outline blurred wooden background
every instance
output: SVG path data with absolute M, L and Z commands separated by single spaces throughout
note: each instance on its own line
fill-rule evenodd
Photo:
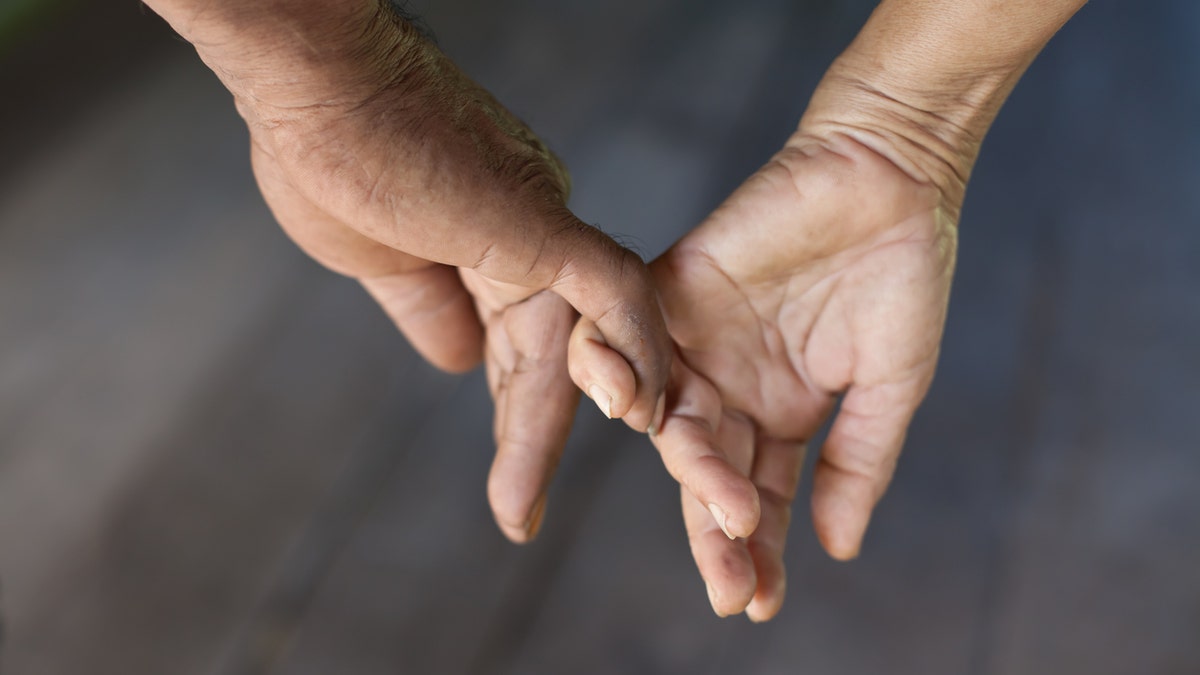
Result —
M 511 547 L 495 530 L 484 500 L 491 410 L 481 375 L 445 377 L 420 362 L 356 286 L 309 263 L 272 224 L 249 175 L 245 134 L 225 93 L 188 48 L 135 3 L 80 3 L 0 56 L 0 605 L 0 671 L 7 675 L 740 673 L 1194 674 L 1200 671 L 1200 135 L 1200 4 L 1183 0 L 1094 0 L 1035 63 L 988 139 L 964 212 L 960 265 L 940 373 L 860 560 L 838 565 L 819 552 L 801 499 L 789 549 L 790 598 L 780 618 L 764 626 L 711 616 L 677 516 L 677 492 L 648 443 L 585 406 L 552 496 L 546 528 L 533 546 Z M 639 2 L 431 0 L 416 3 L 452 56 L 542 133 L 574 170 L 577 212 L 653 256 L 701 218 L 786 138 L 822 71 L 863 22 L 872 3 L 860 0 L 643 0 Z

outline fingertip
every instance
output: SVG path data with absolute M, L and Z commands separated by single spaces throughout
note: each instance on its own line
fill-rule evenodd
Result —
M 757 528 L 761 517 L 761 510 L 757 498 L 751 500 L 741 499 L 735 500 L 745 502 L 740 508 L 726 508 L 715 502 L 707 504 L 714 521 L 729 540 L 745 539 L 753 535 Z
M 547 495 L 543 494 L 540 499 L 536 502 L 527 519 L 523 529 L 526 534 L 526 542 L 531 541 L 537 537 L 540 532 L 544 519 L 548 497 Z
M 407 273 L 360 279 L 360 283 L 379 304 L 416 351 L 433 366 L 448 373 L 464 373 L 478 367 L 484 356 L 484 329 L 478 319 L 472 298 L 463 287 L 455 270 L 441 266 L 436 266 Z
M 754 565 L 744 541 L 729 541 L 719 530 L 710 529 L 692 533 L 692 552 L 705 585 L 710 605 L 717 617 L 728 617 L 743 612 L 754 596 L 757 585 Z
M 528 534 L 522 529 L 511 526 L 503 522 L 496 516 L 497 525 L 503 535 L 513 544 L 522 545 L 530 542 Z
M 752 540 L 749 545 L 751 554 L 755 561 L 758 585 L 755 594 L 746 609 L 747 616 L 753 623 L 761 623 L 772 619 L 781 610 L 786 594 L 786 573 L 783 562 L 782 549 L 765 543 L 761 540 Z
M 506 538 L 513 543 L 519 545 L 532 542 L 539 535 L 545 516 L 547 499 L 544 494 L 523 519 L 502 512 L 493 506 L 493 515 L 499 528 Z
M 757 490 L 752 489 L 743 500 L 745 503 L 742 509 L 732 512 L 728 524 L 729 532 L 737 537 L 747 538 L 754 534 L 758 527 L 761 519 L 761 505 Z M 753 484 L 748 482 L 749 487 L 753 488 Z
M 612 397 L 604 388 L 597 384 L 590 384 L 587 389 L 587 395 L 597 406 L 606 417 L 611 420 L 613 418 L 612 405 Z
M 711 457 L 705 462 L 712 473 L 706 476 L 698 472 L 690 476 L 685 487 L 699 500 L 708 495 L 708 500 L 704 501 L 715 522 L 724 534 L 731 540 L 749 538 L 758 528 L 761 518 L 761 502 L 756 488 L 750 480 L 739 473 L 723 459 L 718 459 L 715 463 Z
M 529 533 L 525 526 L 525 519 L 513 514 L 492 496 L 493 491 L 489 490 L 489 498 L 494 519 L 502 534 L 514 544 L 526 544 L 530 539 Z
M 813 473 L 812 514 L 815 529 L 824 548 L 835 560 L 848 561 L 858 557 L 874 510 L 885 493 L 895 471 L 908 426 L 928 384 L 928 380 L 917 379 L 896 385 L 854 386 L 846 394 Z
M 841 562 L 849 562 L 858 558 L 861 552 L 863 536 L 851 533 L 835 531 L 821 536 L 822 545 L 832 558 Z
M 822 541 L 822 545 L 830 557 L 839 562 L 851 562 L 860 556 L 861 542 L 854 542 L 847 539 L 839 540 L 831 540 L 825 537 Z
M 876 481 L 858 473 L 847 471 L 829 462 L 826 457 L 822 457 L 814 468 L 811 507 L 814 529 L 822 546 L 832 558 L 841 561 L 849 561 L 858 557 L 873 510 L 882 492 Z
M 837 496 L 814 493 L 812 505 L 814 528 L 821 545 L 832 558 L 839 561 L 848 562 L 858 557 L 860 553 L 870 514 L 863 514 L 851 504 Z
M 483 339 L 481 330 L 476 336 L 472 329 L 466 329 L 467 333 L 438 343 L 431 341 L 429 336 L 419 333 L 410 326 L 405 326 L 402 331 L 415 351 L 432 366 L 446 373 L 453 374 L 464 374 L 475 369 L 483 361 Z
M 714 614 L 719 618 L 726 618 L 744 612 L 752 601 L 753 591 L 752 586 L 748 588 L 743 584 L 705 580 L 705 584 L 710 606 Z
M 619 353 L 609 347 L 595 325 L 589 319 L 583 318 L 578 321 L 570 339 L 568 350 L 568 367 L 572 380 L 596 405 L 609 420 L 623 418 L 628 414 L 636 399 L 637 389 L 635 373 L 631 367 Z
M 705 584 L 710 606 L 714 613 L 719 618 L 725 618 L 729 615 L 723 613 L 721 599 L 717 591 L 711 583 L 705 580 Z
M 423 358 L 439 370 L 451 374 L 465 374 L 475 369 L 483 361 L 482 343 L 468 343 L 464 342 L 458 350 L 439 352 L 422 350 L 414 345 Z
M 748 619 L 754 623 L 764 623 L 775 617 L 782 608 L 786 590 L 782 578 L 781 577 L 778 583 L 767 589 L 760 588 L 746 608 L 745 612 Z
M 715 521 L 725 535 L 731 540 L 735 540 L 737 536 L 732 534 L 728 526 L 728 514 L 718 505 L 714 503 L 709 503 L 708 508 Z
M 661 433 L 652 439 L 668 471 L 680 484 L 683 490 L 707 510 L 707 517 L 729 539 L 748 538 L 755 532 L 761 519 L 762 509 L 760 496 L 754 483 L 731 463 L 722 448 L 714 444 L 706 422 L 700 419 L 671 413 Z
M 488 501 L 497 524 L 502 533 L 513 543 L 522 544 L 532 541 L 540 529 L 545 513 L 547 496 L 544 492 L 539 495 L 533 492 L 537 487 L 529 484 L 519 476 L 501 466 L 502 462 L 498 461 L 493 464 L 488 480 L 487 489 Z

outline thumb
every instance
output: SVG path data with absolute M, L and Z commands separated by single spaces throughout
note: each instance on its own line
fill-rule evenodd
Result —
M 549 290 L 563 298 L 584 317 L 594 322 L 609 347 L 628 363 L 635 375 L 636 393 L 625 420 L 639 431 L 650 427 L 666 385 L 672 357 L 671 345 L 648 269 L 638 256 L 576 217 L 565 205 L 569 186 L 564 167 L 535 134 L 429 44 L 426 59 L 414 67 L 434 69 L 425 76 L 404 78 L 422 92 L 396 92 L 414 105 L 374 109 L 372 103 L 357 114 L 332 121 L 318 135 L 290 128 L 259 133 L 274 149 L 297 188 L 332 215 L 372 240 L 425 260 L 473 270 L 493 281 L 517 285 L 534 292 Z
M 639 257 L 597 229 L 579 220 L 565 207 L 550 207 L 531 217 L 510 221 L 506 228 L 492 221 L 487 242 L 468 265 L 491 280 L 515 284 L 531 289 L 551 291 L 566 300 L 593 328 L 595 345 L 623 364 L 632 374 L 631 395 L 610 413 L 640 431 L 647 431 L 661 418 L 666 384 L 674 354 L 648 267 Z

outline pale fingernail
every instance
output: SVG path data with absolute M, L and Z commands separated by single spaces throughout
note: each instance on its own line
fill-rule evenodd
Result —
M 592 384 L 588 390 L 588 396 L 594 401 L 601 411 L 608 419 L 612 419 L 611 409 L 612 403 L 612 398 L 607 392 L 598 385 Z
M 727 516 L 726 512 L 714 503 L 708 504 L 708 509 L 723 532 L 730 540 L 734 540 L 737 538 L 730 533 L 727 527 Z
M 725 616 L 718 608 L 718 595 L 711 583 L 706 580 L 705 583 L 707 592 L 710 602 L 711 607 L 716 615 L 721 618 L 725 618 Z
M 656 436 L 661 429 L 663 423 L 665 412 L 665 392 L 658 398 L 651 423 L 648 428 L 647 431 L 650 436 Z
M 544 494 L 535 504 L 531 511 L 528 519 L 526 523 L 525 530 L 530 540 L 536 537 L 541 528 L 544 517 L 548 495 Z

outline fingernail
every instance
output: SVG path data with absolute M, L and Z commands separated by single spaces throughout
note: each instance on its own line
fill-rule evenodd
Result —
M 763 610 L 757 608 L 751 609 L 754 605 L 750 605 L 745 612 L 748 619 L 755 624 L 763 624 L 774 618 L 774 614 L 769 614 L 763 613 Z
M 731 534 L 727 528 L 727 516 L 726 512 L 714 503 L 708 504 L 708 509 L 723 532 L 730 540 L 736 540 L 735 536 Z
M 657 400 L 655 411 L 650 425 L 647 430 L 650 436 L 657 436 L 662 427 L 665 411 L 665 391 Z
M 528 519 L 526 523 L 525 530 L 530 540 L 536 537 L 541 528 L 544 517 L 548 495 L 543 494 L 532 508 Z
M 706 581 L 705 584 L 711 607 L 716 615 L 721 618 L 725 618 L 725 616 L 718 608 L 718 596 L 716 591 L 710 583 Z
M 588 389 L 588 396 L 594 401 L 601 411 L 608 419 L 612 419 L 611 409 L 612 403 L 612 398 L 607 392 L 598 385 L 593 384 Z

